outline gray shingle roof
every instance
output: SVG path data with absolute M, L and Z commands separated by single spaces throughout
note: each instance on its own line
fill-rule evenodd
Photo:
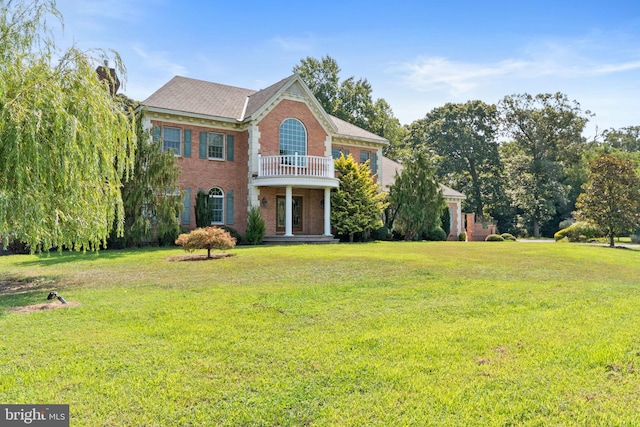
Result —
M 275 95 L 292 80 L 296 80 L 296 75 L 292 75 L 274 84 L 251 95 L 249 98 L 245 115 L 243 119 L 251 116 Z
M 334 116 L 329 115 L 330 119 L 331 118 L 338 130 L 338 134 L 350 137 L 357 137 L 361 138 L 375 141 L 381 143 L 388 144 L 388 140 L 375 134 L 361 128 L 345 121 Z
M 257 92 L 256 91 L 178 76 L 176 76 L 141 103 L 145 106 L 211 116 L 232 119 L 241 119 L 246 99 Z
M 300 79 L 294 74 L 264 89 L 258 91 L 231 86 L 178 76 L 173 78 L 141 103 L 144 107 L 196 114 L 234 120 L 244 120 L 250 117 L 273 98 L 276 94 L 294 80 Z M 328 115 L 338 131 L 337 136 L 366 140 L 384 144 L 389 143 L 386 139 L 358 127 L 336 117 Z

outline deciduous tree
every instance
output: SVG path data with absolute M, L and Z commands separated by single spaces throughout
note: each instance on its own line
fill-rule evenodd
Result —
M 373 101 L 371 84 L 364 78 L 355 79 L 354 75 L 341 81 L 339 74 L 341 70 L 335 59 L 327 55 L 319 60 L 311 57 L 303 58 L 298 65 L 293 67 L 293 72 L 300 75 L 327 113 L 367 130 L 390 141 L 390 147 L 397 147 L 402 139 L 404 132 L 399 120 L 395 118 L 389 104 L 382 98 Z
M 622 151 L 629 152 L 640 152 L 640 126 L 630 126 L 617 129 L 613 129 L 605 130 L 602 134 L 604 144 Z
M 47 250 L 52 247 L 79 249 L 98 249 L 107 239 L 113 226 L 121 233 L 124 215 L 120 188 L 134 166 L 135 140 L 131 118 L 115 104 L 106 81 L 99 80 L 95 65 L 105 57 L 104 52 L 97 51 L 86 53 L 72 47 L 57 60 L 57 51 L 46 25 L 48 17 L 62 18 L 53 1 L 14 2 L 0 1 L 0 234 L 9 234 L 29 244 L 32 251 Z M 124 69 L 118 55 L 114 53 L 117 71 L 124 79 Z
M 188 233 L 184 233 L 179 235 L 175 242 L 177 245 L 182 247 L 185 251 L 190 252 L 197 250 L 206 249 L 207 251 L 207 259 L 211 258 L 211 249 L 223 250 L 222 251 L 235 248 L 236 243 L 236 239 L 231 236 L 230 233 L 220 228 L 213 226 L 202 228 L 198 228 Z
M 514 195 L 513 201 L 532 225 L 534 237 L 539 237 L 541 224 L 553 217 L 557 211 L 573 203 L 567 197 L 570 189 L 567 180 L 565 167 L 581 161 L 586 142 L 581 134 L 588 120 L 590 112 L 582 112 L 579 103 L 570 100 L 562 93 L 555 94 L 541 94 L 534 96 L 527 94 L 507 96 L 500 103 L 504 133 L 519 146 L 517 158 L 510 161 L 503 157 L 505 164 L 510 163 L 507 171 L 510 179 L 509 187 Z
M 408 144 L 413 150 L 427 152 L 435 160 L 435 173 L 438 179 L 466 194 L 465 209 L 480 215 L 488 214 L 487 205 L 493 204 L 501 197 L 502 187 L 502 167 L 498 150 L 497 133 L 499 129 L 499 116 L 495 105 L 490 105 L 480 101 L 470 101 L 463 104 L 448 103 L 442 107 L 435 108 L 422 119 L 411 124 Z
M 604 153 L 590 162 L 589 167 L 588 181 L 583 186 L 584 192 L 579 196 L 576 204 L 578 218 L 591 223 L 602 230 L 608 238 L 610 247 L 614 247 L 614 238 L 618 233 L 627 231 L 640 225 L 640 179 L 631 161 L 611 154 Z

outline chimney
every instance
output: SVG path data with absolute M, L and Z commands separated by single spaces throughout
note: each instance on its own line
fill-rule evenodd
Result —
M 113 96 L 116 94 L 120 86 L 120 82 L 117 76 L 116 72 L 114 68 L 109 68 L 109 61 L 104 59 L 104 65 L 96 67 L 96 71 L 100 80 L 107 80 L 109 87 L 110 94 Z

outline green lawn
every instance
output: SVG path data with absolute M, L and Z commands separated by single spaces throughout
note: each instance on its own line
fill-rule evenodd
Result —
M 70 403 L 72 426 L 273 426 L 277 425 L 352 426 L 430 425 L 447 426 L 640 425 L 640 251 L 561 243 L 395 243 L 241 248 L 230 251 L 237 256 L 210 261 L 170 262 L 166 258 L 183 254 L 179 249 L 104 251 L 98 253 L 0 257 L 0 334 L 0 403 Z M 25 313 L 10 312 L 13 307 L 45 302 L 49 290 L 55 290 L 76 307 Z

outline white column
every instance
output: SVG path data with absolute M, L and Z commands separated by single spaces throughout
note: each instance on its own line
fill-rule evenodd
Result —
M 324 190 L 324 236 L 332 236 L 331 232 L 330 215 L 331 201 L 330 194 L 331 190 L 328 186 Z
M 285 214 L 285 236 L 293 236 L 292 229 L 292 186 L 286 186 Z

